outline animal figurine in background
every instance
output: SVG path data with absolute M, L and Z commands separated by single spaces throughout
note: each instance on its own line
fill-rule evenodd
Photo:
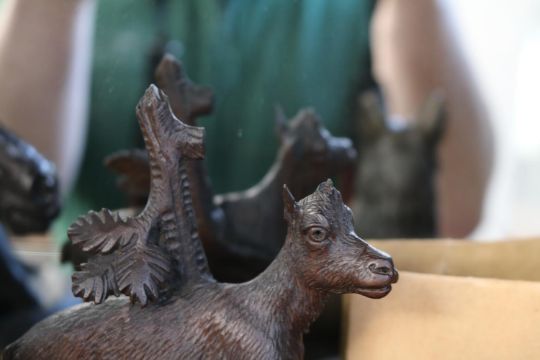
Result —
M 326 297 L 331 293 L 357 293 L 373 298 L 381 298 L 387 295 L 398 278 L 398 273 L 388 255 L 373 248 L 354 233 L 351 210 L 344 205 L 340 194 L 329 180 L 319 185 L 314 193 L 297 202 L 287 188 L 283 186 L 284 216 L 288 225 L 286 240 L 278 256 L 264 272 L 251 281 L 240 284 L 217 283 L 209 272 L 198 236 L 190 200 L 189 182 L 185 174 L 185 158 L 200 158 L 203 152 L 202 129 L 182 124 L 171 112 L 165 95 L 152 85 L 140 101 L 137 112 L 152 169 L 150 195 L 144 211 L 135 217 L 123 218 L 107 210 L 92 212 L 76 221 L 69 230 L 70 239 L 92 254 L 91 261 L 82 271 L 74 274 L 74 293 L 102 305 L 84 304 L 54 315 L 36 325 L 28 333 L 4 350 L 3 359 L 143 358 L 226 359 L 301 359 L 303 355 L 302 335 L 323 308 Z M 110 295 L 117 295 L 121 292 L 145 306 L 132 305 L 127 297 L 105 300 Z
M 12 234 L 21 235 L 44 232 L 60 211 L 58 182 L 55 167 L 30 145 L 20 139 L 6 129 L 0 126 L 0 221 Z M 38 297 L 29 286 L 30 279 L 35 270 L 23 263 L 14 255 L 6 233 L 0 225 L 0 348 L 6 345 L 24 333 L 33 324 L 49 314 L 47 310 L 42 308 Z
M 280 215 L 283 204 L 278 192 L 282 184 L 287 184 L 295 196 L 304 197 L 322 180 L 336 176 L 353 164 L 356 154 L 350 139 L 334 137 L 322 124 L 320 119 L 313 109 L 308 108 L 300 111 L 292 120 L 288 121 L 282 111 L 278 108 L 276 116 L 277 131 L 280 143 L 276 159 L 270 169 L 259 183 L 247 190 L 215 196 L 215 203 L 224 211 L 226 218 L 225 241 L 243 254 L 261 257 L 263 269 L 275 257 L 281 248 L 286 230 L 286 224 Z M 257 274 L 257 269 L 244 268 L 244 281 Z
M 239 282 L 251 279 L 267 267 L 281 248 L 287 226 L 282 218 L 281 185 L 286 183 L 296 197 L 304 197 L 323 180 L 338 175 L 354 164 L 356 153 L 350 139 L 333 137 L 322 124 L 316 113 L 310 109 L 301 110 L 289 123 L 280 108 L 276 113 L 276 128 L 281 145 L 274 163 L 261 181 L 253 187 L 244 191 L 214 196 L 215 195 L 203 160 L 187 161 L 187 173 L 192 185 L 192 197 L 200 235 L 206 250 L 211 269 L 218 280 L 230 282 Z M 196 125 L 196 118 L 212 111 L 213 96 L 209 88 L 192 83 L 178 61 L 170 55 L 166 55 L 156 70 L 157 85 L 169 96 L 174 114 L 191 125 Z M 142 150 L 129 150 L 114 154 L 106 160 L 107 166 L 119 175 L 119 186 L 128 193 L 131 203 L 145 199 L 143 194 L 148 192 L 148 162 Z
M 374 90 L 363 94 L 358 98 L 359 116 L 357 120 L 359 127 L 358 151 L 359 155 L 355 181 L 355 196 L 351 206 L 354 212 L 356 229 L 366 238 L 432 238 L 437 236 L 435 179 L 437 167 L 437 148 L 443 135 L 445 114 L 444 100 L 440 92 L 433 92 L 418 113 L 416 121 L 400 127 L 392 127 L 387 120 L 381 98 Z
M 13 134 L 6 129 L 0 126 L 0 221 L 12 232 L 16 234 L 41 233 L 47 230 L 52 220 L 58 215 L 60 208 L 58 182 L 54 165 L 40 154 L 36 149 Z

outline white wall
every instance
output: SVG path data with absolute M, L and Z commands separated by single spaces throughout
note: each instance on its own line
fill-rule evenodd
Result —
M 537 106 L 540 102 L 540 95 L 536 89 L 540 84 L 540 2 L 533 0 L 441 0 L 464 47 L 465 54 L 468 58 L 491 115 L 496 139 L 497 156 L 483 220 L 473 237 L 485 239 L 494 239 L 506 236 L 519 236 L 540 235 L 540 125 L 540 118 Z

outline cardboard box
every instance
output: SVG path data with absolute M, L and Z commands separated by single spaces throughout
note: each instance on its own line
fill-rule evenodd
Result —
M 492 243 L 478 243 L 455 240 L 441 241 L 404 241 L 372 242 L 375 246 L 392 254 L 400 271 L 400 280 L 386 299 L 372 300 L 354 294 L 345 298 L 346 334 L 345 354 L 347 359 L 405 359 L 540 359 L 540 239 Z

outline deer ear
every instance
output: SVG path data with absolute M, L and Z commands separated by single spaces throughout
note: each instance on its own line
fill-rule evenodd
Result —
M 275 115 L 274 119 L 275 123 L 275 131 L 279 141 L 281 142 L 284 136 L 288 129 L 287 118 L 282 106 L 280 104 L 276 104 L 275 107 Z
M 319 184 L 317 188 L 317 191 L 321 193 L 328 194 L 332 193 L 334 189 L 334 185 L 332 180 L 331 179 L 327 179 L 327 180 Z
M 284 183 L 283 188 L 283 192 L 284 212 L 284 216 L 285 220 L 289 223 L 293 220 L 295 214 L 298 206 L 292 194 L 288 188 Z
M 417 126 L 427 140 L 434 144 L 438 142 L 443 135 L 446 116 L 446 104 L 444 95 L 441 90 L 434 90 L 429 96 L 419 111 Z
M 376 90 L 369 90 L 360 95 L 357 100 L 357 107 L 358 111 L 357 122 L 357 127 L 360 139 L 372 140 L 377 138 L 386 131 L 386 127 L 382 101 L 381 97 Z

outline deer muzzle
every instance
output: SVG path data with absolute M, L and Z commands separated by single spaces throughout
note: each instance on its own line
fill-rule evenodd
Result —
M 371 261 L 367 268 L 374 274 L 389 277 L 391 283 L 396 283 L 399 278 L 399 274 L 396 268 L 395 268 L 391 259 L 378 259 Z
M 366 252 L 370 260 L 367 266 L 367 270 L 371 273 L 373 279 L 377 279 L 376 281 L 388 284 L 395 283 L 399 280 L 399 274 L 397 270 L 394 265 L 392 257 L 386 253 L 366 243 L 367 247 Z

